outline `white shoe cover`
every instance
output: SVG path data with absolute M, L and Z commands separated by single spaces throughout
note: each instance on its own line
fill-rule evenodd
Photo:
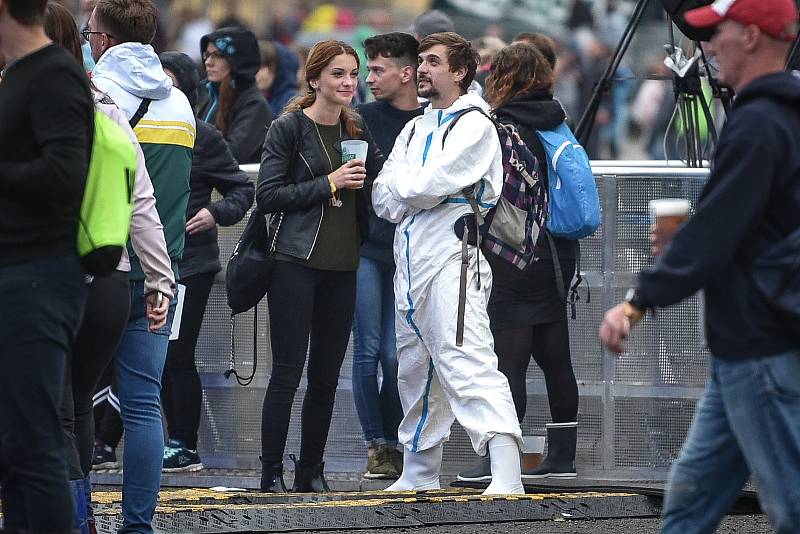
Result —
M 443 447 L 441 445 L 416 453 L 404 448 L 403 471 L 401 477 L 384 491 L 416 491 L 440 489 L 439 477 L 441 468 Z
M 504 434 L 496 434 L 488 443 L 491 462 L 492 481 L 482 495 L 524 494 L 525 492 L 521 479 L 520 453 L 518 444 L 514 437 Z

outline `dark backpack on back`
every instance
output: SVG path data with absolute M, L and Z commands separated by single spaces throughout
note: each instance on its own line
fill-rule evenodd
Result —
M 442 141 L 443 145 L 449 133 L 461 117 L 470 111 L 478 111 L 491 121 L 497 132 L 501 146 L 503 174 L 503 185 L 497 204 L 489 210 L 485 217 L 480 214 L 477 197 L 472 187 L 463 191 L 472 206 L 476 217 L 477 227 L 470 228 L 483 249 L 507 261 L 520 270 L 524 270 L 535 258 L 537 241 L 545 230 L 548 204 L 548 188 L 539 171 L 539 164 L 536 157 L 521 138 L 515 125 L 501 123 L 476 106 L 458 111 L 444 132 Z
M 501 123 L 476 106 L 459 111 L 443 134 L 443 145 L 450 131 L 464 114 L 477 110 L 490 120 L 496 128 L 502 149 L 503 177 L 503 186 L 497 205 L 490 210 L 485 217 L 481 216 L 475 193 L 471 187 L 464 191 L 472 206 L 474 214 L 474 224 L 470 221 L 458 221 L 455 233 L 461 238 L 467 229 L 475 238 L 471 243 L 480 243 L 481 248 L 507 261 L 522 271 L 538 257 L 537 244 L 541 235 L 545 235 L 553 261 L 557 291 L 561 298 L 570 304 L 573 319 L 577 317 L 576 302 L 579 298 L 577 288 L 582 282 L 580 271 L 580 253 L 578 248 L 576 275 L 574 283 L 568 288 L 564 283 L 556 246 L 548 227 L 551 206 L 550 201 L 551 184 L 540 174 L 537 158 L 525 143 L 514 125 Z M 599 215 L 599 200 L 596 208 Z M 541 139 L 541 132 L 536 132 Z

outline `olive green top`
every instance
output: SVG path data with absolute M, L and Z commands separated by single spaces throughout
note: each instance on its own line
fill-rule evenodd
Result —
M 356 191 L 351 189 L 337 190 L 334 198 L 324 204 L 321 224 L 308 261 L 279 254 L 276 259 L 293 261 L 317 269 L 335 271 L 353 271 L 358 268 L 359 258 L 360 239 L 356 213 Z M 308 141 L 318 143 L 322 142 L 321 158 L 326 168 L 326 172 L 331 173 L 342 165 L 340 142 L 343 125 L 324 125 L 315 123 L 316 128 L 313 132 L 315 139 Z M 341 206 L 337 207 L 335 200 L 341 200 Z

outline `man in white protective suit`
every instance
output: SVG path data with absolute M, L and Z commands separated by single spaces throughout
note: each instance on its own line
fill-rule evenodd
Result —
M 462 243 L 453 230 L 459 218 L 474 213 L 463 189 L 474 186 L 476 201 L 484 213 L 498 200 L 503 180 L 500 143 L 495 128 L 483 114 L 475 111 L 462 114 L 443 140 L 448 125 L 463 110 L 476 106 L 488 112 L 487 104 L 474 92 L 467 92 L 477 67 L 478 55 L 467 41 L 453 32 L 432 34 L 421 41 L 419 49 L 418 94 L 431 102 L 423 115 L 409 122 L 401 132 L 388 159 L 374 184 L 372 197 L 375 211 L 381 217 L 397 224 L 394 248 L 397 352 L 399 365 L 399 391 L 405 416 L 399 428 L 399 439 L 405 447 L 403 475 L 388 491 L 438 489 L 443 447 L 455 418 L 465 428 L 478 455 L 490 451 L 493 480 L 484 494 L 524 493 L 520 475 L 519 446 L 522 438 L 507 379 L 498 370 L 486 308 L 491 289 L 491 272 L 487 261 L 474 245 L 468 247 L 469 257 L 462 346 L 456 342 Z

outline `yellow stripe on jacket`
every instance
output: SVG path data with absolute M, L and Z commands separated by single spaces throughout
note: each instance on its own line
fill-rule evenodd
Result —
M 134 129 L 136 136 L 141 144 L 154 144 L 177 145 L 192 149 L 195 143 L 196 131 L 192 125 L 184 122 L 166 121 L 142 120 Z

